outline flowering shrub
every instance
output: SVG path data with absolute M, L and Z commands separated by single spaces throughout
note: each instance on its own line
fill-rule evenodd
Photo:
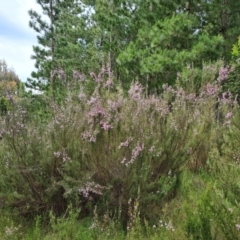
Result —
M 139 218 L 154 222 L 158 217 L 164 204 L 177 196 L 178 188 L 181 181 L 181 175 L 187 168 L 196 173 L 202 169 L 208 170 L 212 149 L 221 152 L 223 148 L 222 136 L 224 131 L 228 132 L 232 125 L 237 107 L 230 93 L 220 93 L 221 85 L 219 81 L 204 81 L 198 93 L 189 90 L 179 85 L 173 86 L 164 85 L 162 95 L 144 95 L 144 88 L 137 82 L 132 84 L 126 97 L 120 87 L 114 87 L 112 75 L 103 69 L 100 74 L 91 73 L 93 80 L 97 83 L 94 91 L 89 96 L 81 86 L 78 92 L 66 91 L 66 96 L 60 104 L 45 97 L 45 111 L 49 114 L 45 121 L 40 120 L 38 115 L 27 112 L 29 100 L 12 101 L 12 110 L 2 117 L 0 122 L 2 142 L 1 151 L 1 193 L 0 197 L 6 206 L 14 206 L 23 214 L 42 214 L 50 209 L 59 214 L 63 213 L 70 203 L 77 207 L 81 207 L 81 214 L 86 217 L 96 204 L 102 216 L 106 210 L 113 216 L 115 211 L 119 211 L 123 225 L 127 228 L 127 222 L 131 221 L 129 214 L 129 199 L 138 203 Z M 169 220 L 164 226 L 172 231 L 174 224 Z M 83 77 L 80 73 L 74 72 L 74 77 L 82 81 Z

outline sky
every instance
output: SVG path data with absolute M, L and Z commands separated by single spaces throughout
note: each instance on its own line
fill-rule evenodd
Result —
M 33 55 L 32 47 L 37 44 L 37 35 L 35 31 L 29 27 L 29 22 L 30 18 L 27 12 L 31 9 L 33 9 L 40 13 L 41 13 L 41 8 L 36 2 L 36 0 L 0 0 L 0 60 L 4 59 L 7 63 L 9 68 L 12 68 L 19 77 L 21 81 L 26 81 L 34 69 L 34 60 L 31 60 L 31 55 Z

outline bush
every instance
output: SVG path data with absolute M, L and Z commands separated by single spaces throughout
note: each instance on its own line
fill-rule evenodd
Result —
M 27 97 L 21 100 L 13 98 L 8 101 L 11 105 L 7 114 L 1 117 L 1 139 L 0 199 L 3 206 L 17 209 L 20 214 L 30 219 L 40 216 L 48 216 L 50 210 L 55 217 L 63 215 L 67 210 L 68 206 L 72 205 L 73 209 L 81 209 L 79 217 L 87 217 L 92 216 L 96 205 L 99 217 L 103 217 L 107 213 L 110 219 L 117 218 L 127 233 L 131 215 L 128 211 L 138 203 L 139 223 L 154 225 L 162 213 L 165 206 L 178 197 L 180 187 L 183 183 L 182 174 L 188 169 L 197 174 L 201 171 L 209 172 L 216 168 L 215 159 L 210 157 L 216 151 L 220 156 L 226 152 L 225 141 L 226 134 L 232 126 L 231 122 L 238 110 L 231 98 L 224 98 L 221 94 L 221 84 L 216 79 L 219 66 L 209 69 L 209 83 L 206 74 L 197 94 L 194 88 L 183 88 L 179 82 L 174 88 L 163 84 L 163 93 L 159 96 L 145 94 L 144 89 L 138 82 L 132 84 L 126 97 L 119 86 L 114 87 L 112 81 L 103 73 L 97 76 L 92 74 L 96 87 L 92 94 L 87 95 L 81 87 L 78 94 L 74 91 L 65 91 L 65 96 L 61 101 L 49 100 L 49 96 L 40 96 L 41 104 L 38 111 L 30 111 L 32 100 Z M 190 214 L 186 209 L 186 216 L 188 236 L 210 238 L 212 226 L 210 220 L 217 208 L 207 211 L 209 200 L 203 200 L 197 207 L 199 214 L 203 212 L 206 216 Z M 200 224 L 202 230 L 196 233 L 194 229 L 199 229 Z

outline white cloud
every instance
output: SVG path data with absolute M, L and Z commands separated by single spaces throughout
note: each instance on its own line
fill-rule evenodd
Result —
M 28 10 L 33 9 L 37 11 L 37 12 L 41 12 L 41 9 L 39 5 L 33 0 L 0 0 L 0 17 L 10 22 L 23 31 L 30 32 L 34 31 L 29 28 L 29 22 L 30 18 L 28 14 Z
M 15 39 L 10 40 L 12 39 L 5 38 L 0 36 L 0 57 L 1 59 L 5 59 L 9 67 L 14 69 L 16 73 L 22 81 L 26 81 L 27 77 L 29 77 L 31 73 L 34 69 L 34 61 L 29 58 L 33 54 L 32 47 L 31 43 L 27 41 L 21 41 L 19 42 Z
M 26 79 L 34 69 L 34 61 L 29 58 L 33 53 L 32 46 L 37 44 L 36 34 L 33 29 L 30 29 L 29 24 L 30 16 L 29 18 L 28 11 L 32 8 L 41 14 L 41 9 L 35 0 L 0 0 L 0 22 L 3 22 L 0 25 L 0 59 L 5 59 L 9 67 L 13 67 L 16 73 L 22 81 L 26 81 Z

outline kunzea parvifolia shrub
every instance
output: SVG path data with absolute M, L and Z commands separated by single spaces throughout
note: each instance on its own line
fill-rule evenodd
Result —
M 96 87 L 92 94 L 87 95 L 81 86 L 77 95 L 71 91 L 67 92 L 65 99 L 60 103 L 48 100 L 45 106 L 48 112 L 48 121 L 38 121 L 37 126 L 34 121 L 37 117 L 28 118 L 32 113 L 26 113 L 19 103 L 13 103 L 13 108 L 7 115 L 1 118 L 2 149 L 1 158 L 1 179 L 4 183 L 1 190 L 5 205 L 17 207 L 21 214 L 43 214 L 50 210 L 60 214 L 64 212 L 70 203 L 81 208 L 82 217 L 91 213 L 94 205 L 98 205 L 99 214 L 104 214 L 107 210 L 112 217 L 117 211 L 125 225 L 129 218 L 129 200 L 139 200 L 139 209 L 141 218 L 152 219 L 160 213 L 163 204 L 176 196 L 180 173 L 187 167 L 195 171 L 206 166 L 208 153 L 211 147 L 217 144 L 215 129 L 227 126 L 231 120 L 231 108 L 232 100 L 219 95 L 220 88 L 218 82 L 208 82 L 203 85 L 199 94 L 189 92 L 177 85 L 173 87 L 163 84 L 163 92 L 160 96 L 152 95 L 146 95 L 144 87 L 137 82 L 132 84 L 126 97 L 120 86 L 114 86 L 113 76 L 103 69 L 99 75 L 92 73 L 86 81 L 94 81 Z M 217 101 L 224 119 L 220 127 L 216 114 L 215 105 Z

